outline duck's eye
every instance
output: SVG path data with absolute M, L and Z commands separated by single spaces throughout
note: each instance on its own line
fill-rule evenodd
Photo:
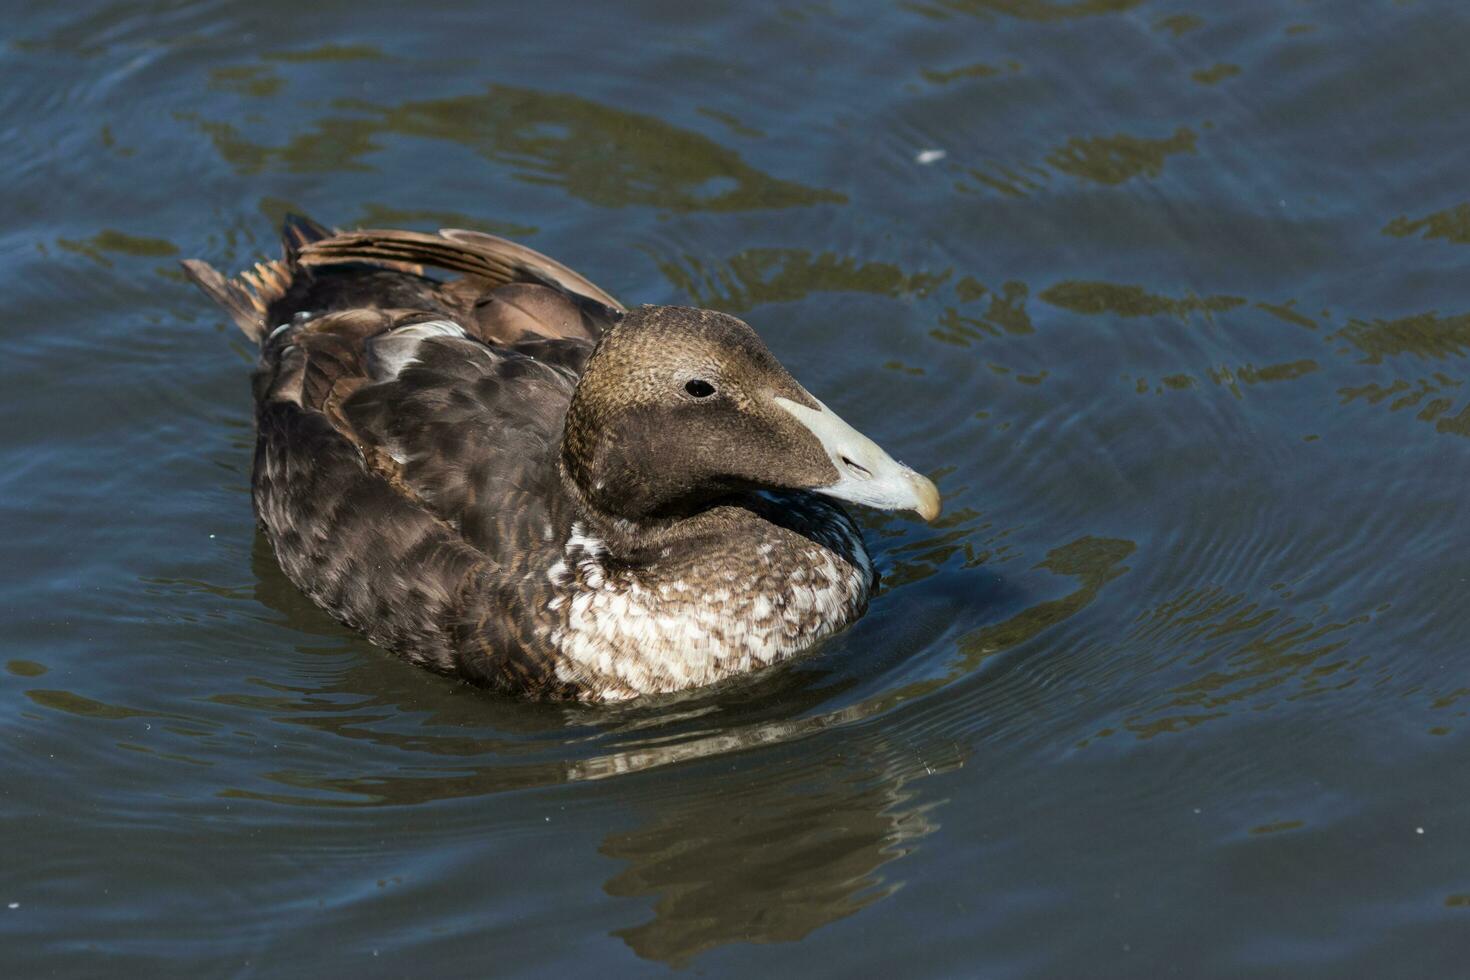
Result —
M 706 398 L 715 393 L 715 387 L 707 381 L 700 379 L 692 379 L 685 384 L 685 389 L 688 394 L 696 398 Z

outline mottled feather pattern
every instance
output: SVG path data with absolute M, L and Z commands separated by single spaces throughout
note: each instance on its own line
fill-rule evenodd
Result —
M 258 438 L 252 487 L 256 513 L 286 574 L 305 593 L 340 620 L 417 665 L 524 696 L 600 701 L 673 691 L 735 675 L 787 658 L 862 615 L 875 578 L 856 527 L 839 507 L 805 493 L 761 494 L 738 491 L 645 544 L 625 540 L 616 559 L 603 536 L 625 527 L 617 518 L 592 528 L 584 500 L 569 482 L 560 453 L 570 403 L 596 343 L 621 313 L 611 297 L 561 265 L 520 246 L 495 252 L 499 239 L 378 232 L 333 236 L 317 225 L 288 225 L 286 258 L 248 290 L 203 267 L 189 270 L 211 296 L 259 318 L 261 357 L 254 384 Z M 422 274 L 431 265 L 468 274 L 446 284 Z

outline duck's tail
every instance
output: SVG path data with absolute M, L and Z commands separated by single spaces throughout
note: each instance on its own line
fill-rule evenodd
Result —
M 335 232 L 303 216 L 291 214 L 284 219 L 281 235 L 283 259 L 259 262 L 233 279 L 227 278 L 206 262 L 194 259 L 185 260 L 181 263 L 186 274 L 204 293 L 224 308 L 248 338 L 258 343 L 263 340 L 269 329 L 267 315 L 271 305 L 285 296 L 298 272 L 298 254 L 306 244 L 332 237 Z

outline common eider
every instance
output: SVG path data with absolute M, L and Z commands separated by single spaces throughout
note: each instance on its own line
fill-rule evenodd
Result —
M 941 502 L 933 482 L 897 462 L 796 383 L 746 323 L 707 309 L 646 305 L 628 310 L 583 276 L 525 246 L 477 232 L 333 231 L 293 215 L 283 226 L 284 255 L 229 280 L 202 261 L 183 262 L 190 278 L 223 307 L 261 352 L 253 383 L 257 436 L 252 483 L 254 511 L 288 579 L 336 618 L 413 663 L 519 696 L 601 702 L 700 686 L 792 658 L 862 615 L 877 579 L 858 528 L 834 499 L 937 517 Z M 435 279 L 426 268 L 459 275 Z

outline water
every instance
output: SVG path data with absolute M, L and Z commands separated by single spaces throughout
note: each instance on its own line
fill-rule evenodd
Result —
M 1293 977 L 1458 975 L 1470 953 L 1466 491 L 1470 481 L 1470 191 L 1465 172 L 1470 14 L 1451 0 L 1215 4 L 1098 0 L 582 4 L 178 2 L 12 4 L 0 58 L 5 358 L 0 366 L 0 595 L 6 627 L 0 659 L 0 972 L 7 976 L 658 975 L 683 966 L 708 974 Z M 289 208 L 338 225 L 470 226 L 520 236 L 630 301 L 701 302 L 746 316 L 810 390 L 941 484 L 948 510 L 938 525 L 863 514 L 887 586 L 864 621 L 809 659 L 746 684 L 669 703 L 600 710 L 515 704 L 404 666 L 338 627 L 285 583 L 249 514 L 248 352 L 234 328 L 176 273 L 175 259 L 197 255 L 232 270 L 274 249 L 274 223 Z

